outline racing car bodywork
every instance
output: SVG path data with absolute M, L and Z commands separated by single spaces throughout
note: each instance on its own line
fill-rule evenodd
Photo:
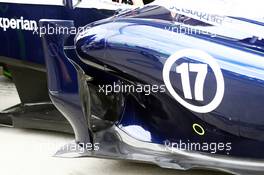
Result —
M 0 65 L 4 65 L 5 75 L 11 78 L 15 84 L 21 101 L 21 104 L 9 108 L 0 112 L 0 123 L 12 125 L 16 127 L 54 130 L 72 132 L 71 127 L 54 107 L 51 103 L 48 93 L 46 71 L 43 51 L 40 36 L 43 31 L 38 25 L 39 20 L 50 18 L 60 20 L 74 20 L 77 29 L 91 22 L 106 18 L 113 15 L 118 8 L 130 8 L 125 4 L 112 3 L 112 0 L 98 1 L 89 0 L 80 2 L 76 5 L 72 0 L 49 0 L 45 1 L 39 0 L 29 0 L 25 1 L 17 0 L 2 0 L 0 3 L 0 38 L 1 42 L 0 53 Z M 45 31 L 50 33 L 51 31 Z
M 262 116 L 264 112 L 262 105 L 264 101 L 264 46 L 263 35 L 256 32 L 263 30 L 264 22 L 250 19 L 215 15 L 204 13 L 205 19 L 197 18 L 196 13 L 186 14 L 191 10 L 177 11 L 157 5 L 150 5 L 138 9 L 127 11 L 106 19 L 88 24 L 83 31 L 78 33 L 73 44 L 68 34 L 46 35 L 42 36 L 48 73 L 49 93 L 52 101 L 70 123 L 73 128 L 76 138 L 75 142 L 70 144 L 67 148 L 79 147 L 75 150 L 62 148 L 56 155 L 73 157 L 90 156 L 134 160 L 157 164 L 162 167 L 180 169 L 203 168 L 216 169 L 238 174 L 262 174 L 264 170 L 264 153 L 262 149 L 264 145 L 264 120 Z M 74 26 L 73 21 L 41 20 L 41 27 L 53 26 L 70 27 Z M 250 26 L 255 31 L 242 30 L 236 26 Z

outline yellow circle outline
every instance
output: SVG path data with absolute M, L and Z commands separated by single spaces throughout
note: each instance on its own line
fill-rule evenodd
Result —
M 203 136 L 205 133 L 205 131 L 201 125 L 197 124 L 193 124 L 193 129 L 195 132 L 197 134 L 201 136 Z M 197 127 L 203 132 L 198 132 L 196 127 Z

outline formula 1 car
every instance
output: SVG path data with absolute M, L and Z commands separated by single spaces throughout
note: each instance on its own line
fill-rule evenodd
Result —
M 47 67 L 49 87 L 49 93 L 53 103 L 70 123 L 75 133 L 75 141 L 59 150 L 56 155 L 64 157 L 83 157 L 87 156 L 140 161 L 156 164 L 162 167 L 180 169 L 203 168 L 214 169 L 237 174 L 263 174 L 264 168 L 264 120 L 263 116 L 264 90 L 264 16 L 254 17 L 244 13 L 240 17 L 220 10 L 213 13 L 205 11 L 198 11 L 199 8 L 182 7 L 178 1 L 159 1 L 140 8 L 121 12 L 112 17 L 88 24 L 85 28 L 76 35 L 73 43 L 70 34 L 61 33 L 54 35 L 43 34 L 42 39 Z M 74 28 L 74 21 L 43 19 L 39 25 L 44 28 L 48 26 Z
M 70 0 L 29 0 L 25 1 L 17 0 L 0 0 L 0 38 L 1 42 L 0 53 L 0 65 L 4 65 L 4 72 L 6 76 L 12 79 L 16 86 L 21 102 L 21 104 L 12 107 L 0 112 L 0 124 L 7 124 L 15 127 L 40 129 L 72 132 L 70 125 L 51 103 L 48 93 L 46 71 L 44 57 L 44 52 L 42 48 L 40 36 L 42 32 L 38 25 L 39 20 L 50 18 L 60 20 L 74 20 L 76 28 L 78 29 L 87 24 L 92 22 L 112 16 L 119 9 L 128 9 L 135 6 L 132 1 L 115 2 L 111 0 L 80 0 L 76 1 Z

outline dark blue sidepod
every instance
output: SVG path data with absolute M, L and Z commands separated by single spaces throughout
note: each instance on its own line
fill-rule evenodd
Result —
M 264 170 L 264 153 L 262 149 L 264 145 L 264 122 L 262 105 L 264 101 L 264 41 L 243 31 L 238 28 L 221 25 L 217 25 L 180 14 L 174 15 L 168 9 L 158 6 L 147 6 L 143 8 L 125 12 L 108 19 L 87 25 L 84 30 L 75 37 L 75 45 L 76 53 L 66 58 L 53 54 L 54 57 L 48 56 L 50 93 L 54 103 L 64 114 L 75 128 L 77 141 L 87 141 L 100 144 L 100 149 L 82 153 L 78 152 L 78 156 L 88 156 L 118 158 L 141 161 L 158 164 L 159 166 L 180 169 L 201 168 L 212 168 L 238 174 L 252 172 L 261 174 Z M 242 24 L 257 25 L 240 19 L 225 17 Z M 66 75 L 72 77 L 70 83 L 66 85 L 69 80 L 65 79 Z M 54 42 L 63 45 L 54 38 L 50 38 Z M 59 53 L 64 49 L 58 47 Z M 43 41 L 51 42 L 47 38 Z M 66 153 L 62 151 L 60 155 Z

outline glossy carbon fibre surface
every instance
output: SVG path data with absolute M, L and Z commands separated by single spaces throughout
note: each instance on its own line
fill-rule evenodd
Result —
M 263 162 L 250 159 L 239 159 L 230 157 L 215 155 L 213 156 L 209 154 L 204 153 L 190 152 L 182 151 L 180 150 L 173 152 L 168 148 L 162 145 L 158 144 L 149 143 L 140 141 L 130 136 L 119 128 L 114 126 L 103 131 L 97 132 L 94 134 L 95 142 L 100 143 L 100 149 L 96 151 L 88 151 L 79 146 L 75 141 L 64 146 L 54 155 L 57 157 L 71 158 L 90 157 L 104 158 L 117 159 L 121 159 L 140 162 L 154 164 L 159 166 L 163 168 L 168 168 L 181 170 L 198 169 L 211 169 L 218 170 L 234 174 L 245 175 L 251 174 L 260 175 L 263 173 Z M 66 149 L 71 148 L 79 148 L 74 150 Z
M 147 7 L 123 13 L 114 17 L 87 25 L 85 30 L 77 35 L 75 39 L 75 45 L 72 50 L 76 49 L 78 56 L 67 49 L 65 53 L 68 57 L 64 56 L 62 37 L 44 36 L 44 44 L 49 75 L 49 90 L 54 103 L 64 114 L 75 128 L 76 142 L 81 143 L 89 140 L 94 143 L 99 142 L 102 146 L 102 150 L 89 152 L 83 156 L 92 156 L 139 160 L 155 163 L 161 166 L 180 169 L 186 169 L 199 167 L 219 169 L 239 174 L 248 174 L 248 172 L 264 172 L 263 163 L 264 153 L 262 149 L 264 143 L 263 132 L 264 121 L 262 116 L 263 110 L 262 105 L 264 100 L 263 73 L 263 40 L 252 41 L 253 36 L 247 33 L 239 33 L 238 29 L 232 28 L 224 33 L 222 25 L 217 26 L 201 21 L 183 16 L 176 18 L 169 10 L 159 6 L 147 6 Z M 196 108 L 190 107 L 181 102 L 173 94 L 178 94 L 182 98 L 186 97 L 182 77 L 177 74 L 177 67 L 185 63 L 196 65 L 202 65 L 207 64 L 208 69 L 203 90 L 203 99 L 184 98 L 187 102 Z M 142 92 L 111 92 L 107 95 L 101 92 L 99 86 L 113 84 L 123 85 L 155 85 L 159 87 L 166 84 L 166 91 L 151 93 L 147 95 Z M 176 149 L 176 152 L 164 151 L 162 147 L 171 146 L 171 143 L 198 144 L 202 143 L 228 145 L 228 149 L 220 149 L 214 152 L 210 149 L 204 150 L 186 150 Z M 213 28 L 214 34 L 192 34 L 179 32 L 182 18 L 189 28 L 197 26 L 204 30 Z M 164 79 L 166 65 L 175 53 L 183 53 L 168 70 L 170 83 L 176 93 L 171 93 Z M 223 94 L 214 109 L 205 112 L 196 110 L 212 101 L 221 89 Z M 131 149 L 105 149 L 103 140 L 109 136 L 109 145 L 114 146 L 130 143 Z M 60 54 L 49 54 L 50 47 L 55 43 Z M 207 61 L 189 52 L 193 51 L 205 57 L 210 57 Z M 115 139 L 108 135 L 108 131 L 113 134 L 122 133 Z M 195 75 L 190 74 L 191 85 L 194 86 Z M 218 65 L 220 70 L 217 75 L 213 65 Z M 59 23 L 47 19 L 46 23 Z M 61 105 L 70 100 L 72 102 L 65 105 Z M 70 153 L 62 151 L 58 154 L 65 154 Z M 66 22 L 59 22 L 63 27 Z M 72 81 L 66 80 L 67 75 Z M 71 86 L 73 91 L 67 91 Z M 200 132 L 194 126 L 199 126 Z M 210 62 L 211 57 L 215 61 Z M 170 68 L 176 69 L 176 73 Z M 221 82 L 223 86 L 219 88 Z M 139 142 L 141 146 L 137 148 Z

